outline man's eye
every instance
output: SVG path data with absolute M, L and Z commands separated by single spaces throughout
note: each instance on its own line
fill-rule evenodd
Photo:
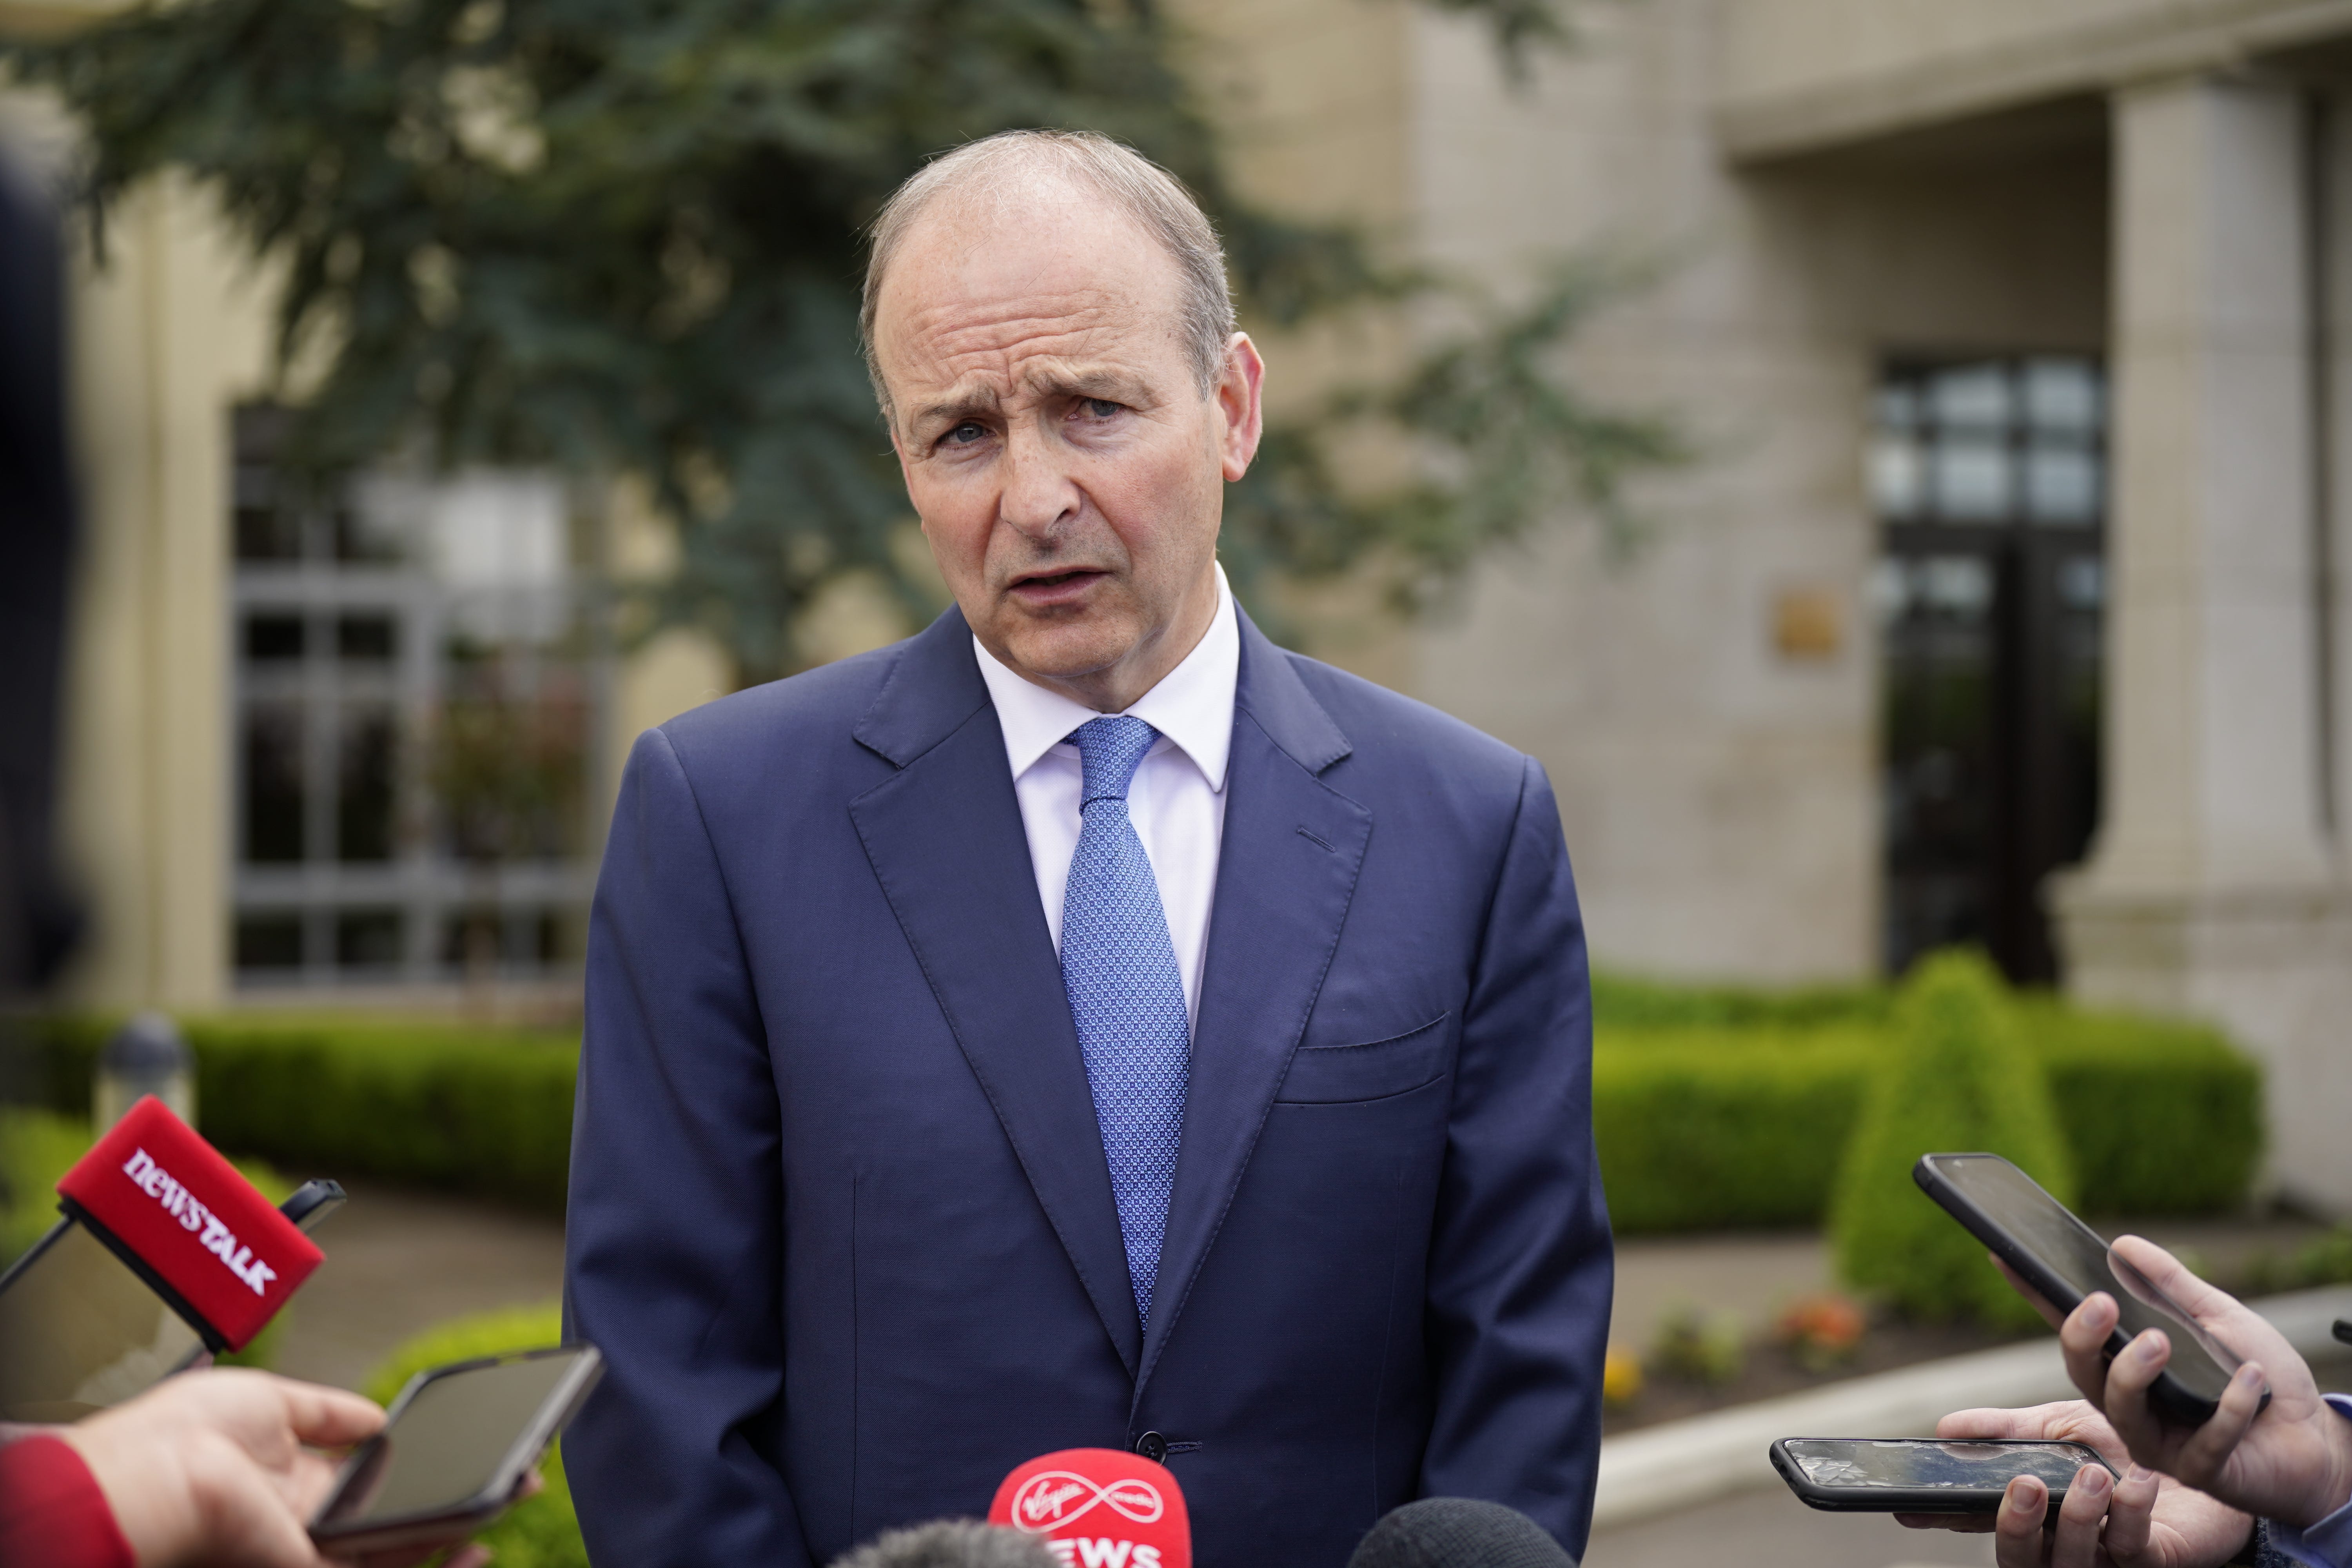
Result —
M 1090 416 L 1099 419 L 1108 419 L 1123 411 L 1124 405 L 1112 400 L 1102 398 L 1086 398 L 1082 404 L 1083 410 Z
M 944 443 L 953 445 L 969 445 L 985 438 L 987 433 L 986 428 L 972 421 L 964 421 L 952 428 L 941 438 Z

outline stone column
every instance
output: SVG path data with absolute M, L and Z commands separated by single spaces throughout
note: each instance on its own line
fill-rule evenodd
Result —
M 2287 89 L 2194 77 L 2132 87 L 2114 99 L 2113 492 L 2105 813 L 2088 868 L 2055 889 L 2070 990 L 2084 1000 L 2210 1016 L 2266 1062 L 2273 1179 L 2293 1196 L 2352 1212 L 2352 907 L 2328 828 L 2322 668 L 2310 195 L 2304 103 Z

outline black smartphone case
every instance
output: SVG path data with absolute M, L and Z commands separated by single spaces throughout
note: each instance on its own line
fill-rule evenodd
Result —
M 417 1373 L 387 1410 L 386 1434 L 421 1388 L 435 1378 L 503 1361 L 562 1353 L 578 1353 L 578 1366 L 517 1437 L 492 1482 L 474 1496 L 446 1510 L 365 1522 L 325 1523 L 348 1484 L 360 1473 L 383 1441 L 382 1435 L 362 1445 L 346 1461 L 310 1531 L 312 1540 L 330 1555 L 353 1555 L 445 1542 L 456 1535 L 468 1535 L 493 1521 L 513 1501 L 516 1489 L 583 1405 L 603 1376 L 603 1359 L 593 1345 L 577 1344 L 553 1349 L 478 1358 Z
M 1784 1448 L 1790 1438 L 1775 1440 L 1769 1450 L 1771 1464 L 1799 1500 L 1815 1510 L 1842 1512 L 1979 1515 L 1998 1512 L 2006 1486 L 1967 1489 L 1948 1488 L 1916 1489 L 1824 1487 L 1811 1480 Z M 2106 1462 L 2080 1444 L 2053 1440 L 2001 1439 L 2005 1442 L 2055 1447 L 2082 1448 L 2087 1462 Z M 2049 1490 L 2047 1516 L 2054 1521 L 2069 1488 L 2053 1485 Z M 1886 1439 L 1836 1439 L 1803 1438 L 1800 1441 L 1883 1441 Z
M 1978 1207 L 1930 1163 L 1936 1156 L 1925 1155 L 1913 1166 L 1915 1184 L 2063 1314 L 2070 1313 L 2084 1299 L 1996 1221 Z M 2150 1402 L 2161 1416 L 2182 1426 L 2200 1426 L 2213 1415 L 2218 1405 L 2195 1394 L 2167 1370 L 2159 1374 L 2150 1389 Z M 2130 1342 L 2118 1324 L 2102 1352 L 2103 1363 L 2109 1363 Z M 2058 1205 L 2079 1226 L 2081 1219 Z

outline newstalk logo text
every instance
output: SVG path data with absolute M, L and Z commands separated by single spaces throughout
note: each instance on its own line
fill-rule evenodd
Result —
M 201 1232 L 199 1242 L 257 1296 L 266 1296 L 266 1287 L 278 1277 L 275 1269 L 253 1256 L 251 1247 L 241 1244 L 230 1228 L 151 1157 L 142 1146 L 122 1166 L 123 1173 L 142 1191 L 154 1199 L 189 1232 Z

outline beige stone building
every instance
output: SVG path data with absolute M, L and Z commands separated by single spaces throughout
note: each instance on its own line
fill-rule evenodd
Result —
M 2321 1203 L 2352 1201 L 2352 0 L 1633 0 L 1587 6 L 1584 45 L 1513 85 L 1475 26 L 1377 0 L 1187 0 L 1200 70 L 1232 122 L 1244 182 L 1265 200 L 1355 217 L 1408 251 L 1517 292 L 1563 255 L 1601 247 L 1646 275 L 1583 339 L 1577 363 L 1594 393 L 1675 413 L 1700 458 L 1639 493 L 1649 541 L 1622 562 L 1570 516 L 1523 553 L 1487 563 L 1450 614 L 1412 629 L 1326 615 L 1324 649 L 1539 756 L 1557 782 L 1598 957 L 1628 971 L 1788 982 L 1870 976 L 1942 940 L 1982 941 L 2013 973 L 2098 999 L 2216 1016 L 2269 1061 L 2276 1178 Z M 184 194 L 156 192 L 128 214 L 112 268 L 81 282 L 74 322 L 90 514 L 68 804 L 101 925 L 80 984 L 91 1000 L 206 1006 L 272 997 L 437 996 L 480 966 L 560 990 L 594 838 L 593 783 L 579 834 L 521 857 L 471 862 L 400 814 L 430 791 L 412 734 L 483 670 L 575 702 L 571 752 L 593 781 L 637 729 L 717 689 L 718 665 L 682 634 L 617 668 L 566 637 L 565 605 L 598 551 L 563 537 L 562 500 L 487 475 L 461 493 L 391 486 L 357 517 L 268 522 L 267 419 L 235 412 L 261 390 L 265 285 L 217 247 Z M 1320 341 L 1272 344 L 1277 389 L 1391 353 L 1392 344 Z M 276 768 L 304 831 L 256 858 L 256 786 Z M 402 850 L 354 857 L 345 824 L 372 810 Z M 424 651 L 454 626 L 488 653 L 454 674 Z M 601 547 L 655 561 L 656 537 L 626 527 Z M 415 544 L 399 568 L 368 553 L 383 529 Z M 495 550 L 462 547 L 494 515 Z

